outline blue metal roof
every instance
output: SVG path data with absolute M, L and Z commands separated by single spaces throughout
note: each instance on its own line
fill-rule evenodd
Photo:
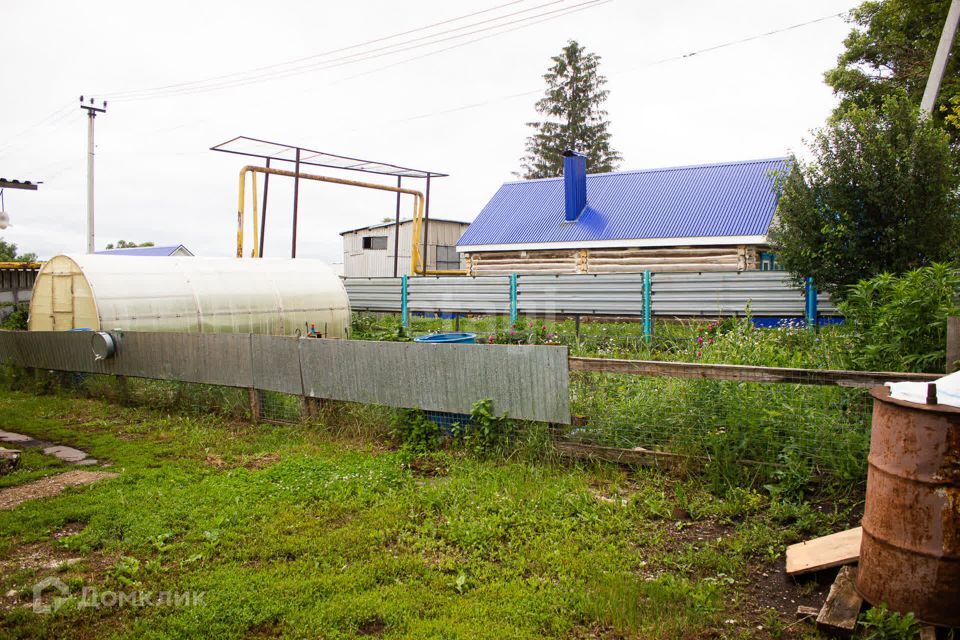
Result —
M 788 170 L 787 157 L 760 160 L 587 175 L 587 207 L 575 222 L 566 222 L 564 218 L 564 182 L 562 177 L 504 183 L 459 240 L 458 246 L 551 243 L 580 243 L 593 241 L 766 235 L 779 199 L 773 188 L 775 172 Z
M 170 256 L 179 249 L 182 248 L 189 254 L 193 254 L 182 245 L 170 245 L 168 246 L 161 246 L 139 247 L 125 248 L 96 251 L 95 253 L 100 254 L 130 255 L 139 256 Z

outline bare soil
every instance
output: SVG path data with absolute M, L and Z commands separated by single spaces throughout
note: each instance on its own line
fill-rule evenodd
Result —
M 75 470 L 47 477 L 25 484 L 0 490 L 0 510 L 7 510 L 12 509 L 25 501 L 56 496 L 68 487 L 87 485 L 104 479 L 116 477 L 117 473 L 98 471 Z

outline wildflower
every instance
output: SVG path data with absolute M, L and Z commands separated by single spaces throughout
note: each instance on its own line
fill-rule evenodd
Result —
M 697 341 L 698 345 L 699 345 L 703 343 L 703 337 L 701 336 L 697 338 Z

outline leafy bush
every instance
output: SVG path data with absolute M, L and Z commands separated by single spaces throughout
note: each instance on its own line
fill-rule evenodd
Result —
M 888 610 L 884 604 L 880 606 L 869 610 L 860 617 L 859 624 L 867 630 L 865 640 L 913 640 L 919 632 L 919 626 L 912 613 L 902 615 Z
M 413 409 L 404 409 L 396 412 L 391 421 L 391 434 L 400 441 L 405 449 L 423 453 L 433 451 L 440 447 L 442 435 L 442 429 L 438 424 L 430 420 L 422 411 Z
M 470 421 L 465 425 L 454 425 L 454 435 L 461 438 L 465 447 L 476 455 L 484 458 L 504 450 L 512 430 L 512 424 L 507 415 L 496 416 L 493 410 L 493 404 L 491 399 L 486 399 L 476 402 L 472 407 Z
M 0 329 L 7 330 L 26 330 L 27 326 L 29 307 L 25 304 L 11 305 L 15 307 L 11 312 L 0 320 Z
M 943 372 L 945 365 L 946 328 L 948 316 L 960 314 L 957 295 L 960 290 L 960 267 L 946 264 L 933 264 L 900 275 L 882 274 L 852 286 L 846 299 L 839 306 L 855 334 L 858 347 L 853 356 L 856 364 L 866 369 L 903 370 L 929 372 Z
M 390 341 L 410 341 L 410 338 L 398 317 L 390 317 L 382 321 L 372 315 L 366 314 L 353 314 L 351 326 L 351 338 L 359 340 Z

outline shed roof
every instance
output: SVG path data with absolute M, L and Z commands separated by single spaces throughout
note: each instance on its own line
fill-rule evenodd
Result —
M 182 245 L 151 246 L 147 247 L 137 247 L 112 249 L 97 251 L 94 253 L 98 254 L 128 255 L 133 256 L 171 256 L 180 248 L 190 256 L 194 255 L 187 249 Z
M 504 183 L 461 237 L 457 246 L 461 250 L 520 248 L 526 245 L 549 244 L 550 248 L 591 246 L 663 245 L 675 240 L 698 244 L 741 243 L 746 237 L 762 241 L 770 226 L 778 201 L 774 186 L 775 173 L 788 170 L 788 158 L 768 159 L 587 175 L 587 207 L 575 222 L 564 220 L 564 185 L 562 177 Z
M 396 226 L 395 221 L 392 220 L 388 222 L 383 222 L 362 227 L 350 229 L 340 232 L 340 236 L 363 231 Z M 472 223 L 465 221 L 431 217 L 429 218 L 430 224 L 439 223 L 463 225 L 468 225 Z M 400 222 L 401 227 L 412 222 L 411 218 L 402 218 Z

